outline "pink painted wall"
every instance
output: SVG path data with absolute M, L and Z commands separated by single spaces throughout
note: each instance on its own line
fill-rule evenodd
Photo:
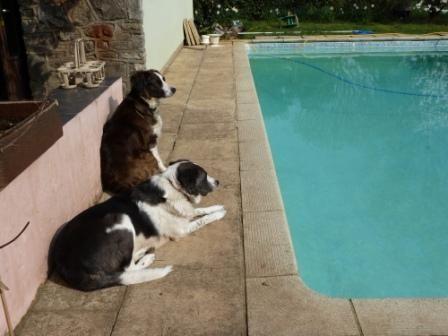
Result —
M 4 243 L 14 237 L 29 220 L 30 226 L 17 241 L 0 251 L 0 278 L 11 289 L 5 293 L 13 323 L 15 327 L 29 307 L 40 284 L 45 281 L 47 273 L 47 257 L 49 244 L 56 230 L 64 223 L 95 202 L 101 193 L 100 166 L 99 151 L 103 125 L 109 114 L 122 100 L 122 84 L 121 79 L 115 82 L 93 102 L 63 126 L 63 136 L 50 148 L 22 173 L 0 192 L 0 243 Z M 6 332 L 6 323 L 0 306 L 0 336 Z

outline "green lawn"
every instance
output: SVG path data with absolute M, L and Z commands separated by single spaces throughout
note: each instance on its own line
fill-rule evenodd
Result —
M 281 27 L 280 22 L 276 20 L 254 21 L 243 21 L 247 32 L 283 32 L 288 35 L 308 35 L 331 34 L 337 34 L 330 31 L 361 30 L 371 30 L 375 33 L 397 33 L 420 34 L 424 34 L 434 32 L 448 32 L 448 21 L 446 24 L 438 23 L 364 23 L 340 22 L 325 23 L 301 21 L 298 27 L 286 28 Z

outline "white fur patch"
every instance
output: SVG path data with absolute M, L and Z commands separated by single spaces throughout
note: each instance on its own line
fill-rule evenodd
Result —
M 173 93 L 170 86 L 164 80 L 162 75 L 156 72 L 156 74 L 160 79 L 163 85 L 162 88 L 164 92 L 165 96 L 165 97 L 169 97 L 173 95 Z
M 133 225 L 130 219 L 127 215 L 122 215 L 120 222 L 117 223 L 113 225 L 113 226 L 106 229 L 106 233 L 110 233 L 117 230 L 126 230 L 133 234 L 134 237 L 135 235 L 135 230 Z
M 162 128 L 163 124 L 161 116 L 160 117 L 159 113 L 156 113 L 154 116 L 156 120 L 156 122 L 153 127 L 153 130 L 155 134 L 159 137 L 161 136 L 162 132 Z
M 141 97 L 149 106 L 152 110 L 156 110 L 160 104 L 159 99 L 155 98 L 152 98 L 148 99 L 142 96 Z
M 167 266 L 163 268 L 151 268 L 147 269 L 135 270 L 126 271 L 120 275 L 120 284 L 125 285 L 130 285 L 155 280 L 164 277 L 172 271 L 172 266 Z

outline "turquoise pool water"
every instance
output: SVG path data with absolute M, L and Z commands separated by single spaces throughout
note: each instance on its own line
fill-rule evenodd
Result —
M 268 53 L 255 50 L 249 52 L 251 66 L 279 181 L 301 277 L 310 288 L 327 296 L 351 298 L 416 297 L 448 297 L 448 52 L 430 50 L 414 52 L 410 50 L 392 52 L 375 48 L 375 52 L 320 49 L 316 47 L 304 52 L 277 53 L 274 44 Z

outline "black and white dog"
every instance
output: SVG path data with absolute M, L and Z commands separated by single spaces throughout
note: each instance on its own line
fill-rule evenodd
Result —
M 203 196 L 214 190 L 219 185 L 219 181 L 209 176 L 205 170 L 191 161 L 181 160 L 170 164 L 167 170 L 142 183 L 130 191 L 113 197 L 84 211 L 62 227 L 54 237 L 50 251 L 50 264 L 69 285 L 82 290 L 89 291 L 119 284 L 124 285 L 134 284 L 162 278 L 172 271 L 172 265 L 161 268 L 147 268 L 154 260 L 153 250 L 170 239 L 175 239 L 183 237 L 214 221 L 222 219 L 227 214 L 223 206 L 217 205 L 204 208 L 195 208 L 193 204 L 198 204 Z

